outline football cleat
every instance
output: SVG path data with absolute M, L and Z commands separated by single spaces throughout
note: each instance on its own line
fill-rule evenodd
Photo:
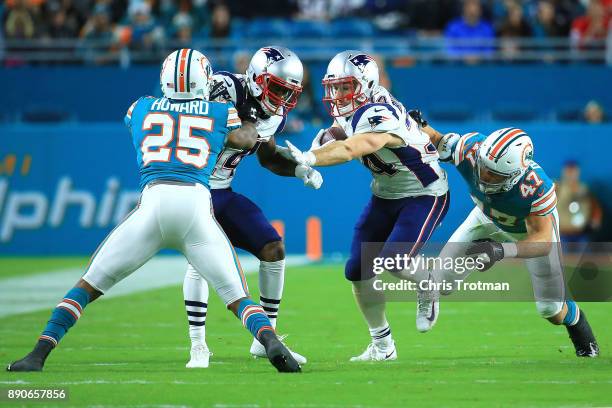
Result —
M 439 313 L 439 292 L 434 290 L 428 291 L 417 291 L 416 327 L 419 332 L 426 332 L 432 329 L 436 323 Z
M 566 326 L 567 331 L 574 346 L 577 357 L 595 357 L 599 356 L 599 347 L 584 311 L 580 310 L 580 316 L 578 322 L 572 326 Z
M 267 358 L 276 369 L 280 372 L 301 372 L 301 368 L 297 361 L 293 357 L 291 353 L 281 341 L 277 338 L 276 334 L 270 331 L 265 331 L 260 336 L 261 342 L 265 347 Z
M 211 353 L 206 345 L 196 345 L 192 347 L 190 353 L 190 361 L 186 364 L 186 368 L 209 368 L 209 363 L 210 357 L 214 353 Z
M 396 347 L 393 341 L 391 345 L 383 348 L 373 343 L 370 343 L 364 352 L 360 355 L 349 358 L 351 362 L 378 361 L 389 361 L 397 359 L 397 354 Z
M 597 343 L 595 342 L 589 342 L 587 346 L 586 347 L 578 348 L 576 350 L 576 356 L 579 357 L 589 357 L 593 358 L 599 356 L 599 347 Z
M 256 339 L 254 339 L 250 349 L 251 356 L 252 354 L 254 358 L 267 358 L 266 350 L 262 344 Z M 283 342 L 287 335 L 283 335 L 278 338 L 282 342 L 292 355 L 295 360 L 300 364 L 307 364 L 307 358 L 298 353 L 293 351 L 287 347 L 285 343 Z
M 16 372 L 33 372 L 42 371 L 44 364 L 44 359 L 36 356 L 31 353 L 27 355 L 27 356 L 8 365 L 6 369 L 7 371 Z
M 43 340 L 39 340 L 34 348 L 32 352 L 31 352 L 23 358 L 10 364 L 6 368 L 7 371 L 16 372 L 38 372 L 42 371 L 47 357 L 52 350 L 54 345 L 47 341 Z

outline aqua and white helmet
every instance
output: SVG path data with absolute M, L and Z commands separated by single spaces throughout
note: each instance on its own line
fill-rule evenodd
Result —
M 160 83 L 162 92 L 166 98 L 177 100 L 208 99 L 209 95 L 209 89 L 212 77 L 212 68 L 208 59 L 200 51 L 185 48 L 174 51 L 164 60 L 160 75 Z
M 534 149 L 531 139 L 523 130 L 515 128 L 504 128 L 491 133 L 479 147 L 476 162 L 476 168 L 478 179 L 478 187 L 484 194 L 493 194 L 508 191 L 516 184 L 525 173 L 533 158 Z
M 330 62 L 323 80 L 323 85 L 325 90 L 323 100 L 331 116 L 336 117 L 350 115 L 369 100 L 374 90 L 379 85 L 379 71 L 375 59 L 364 52 L 355 50 L 349 50 L 337 54 Z
M 258 100 L 263 110 L 269 115 L 285 115 L 296 106 L 299 95 L 302 91 L 303 65 L 299 58 L 289 48 L 278 46 L 270 46 L 259 49 L 251 59 L 246 74 L 246 82 L 249 93 Z

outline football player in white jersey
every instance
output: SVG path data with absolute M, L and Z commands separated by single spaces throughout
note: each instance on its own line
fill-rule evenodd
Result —
M 438 162 L 438 153 L 427 137 L 407 114 L 403 106 L 378 84 L 379 76 L 377 64 L 372 57 L 361 51 L 345 51 L 338 54 L 330 61 L 323 82 L 325 89 L 324 101 L 328 106 L 330 115 L 334 118 L 334 126 L 342 128 L 347 136 L 345 140 L 330 141 L 322 146 L 326 132 L 320 131 L 313 143 L 313 150 L 302 152 L 287 141 L 291 154 L 298 163 L 308 166 L 330 166 L 358 159 L 369 169 L 373 177 L 371 187 L 373 195 L 356 225 L 351 248 L 351 256 L 346 265 L 345 275 L 352 283 L 356 301 L 368 325 L 372 341 L 363 353 L 352 358 L 351 361 L 380 361 L 397 359 L 397 353 L 385 312 L 384 293 L 376 289 L 372 261 L 373 257 L 396 257 L 398 245 L 403 245 L 402 252 L 412 259 L 443 219 L 449 206 L 449 198 L 446 174 Z M 423 270 L 409 275 L 398 269 L 391 271 L 403 278 L 419 282 L 429 278 L 429 273 Z M 362 255 L 362 243 L 373 243 L 376 247 L 376 253 Z
M 253 56 L 244 75 L 221 71 L 213 75 L 210 99 L 217 101 L 232 101 L 236 106 L 242 119 L 255 121 L 258 137 L 256 145 L 250 149 L 242 149 L 226 146 L 219 156 L 210 179 L 211 193 L 215 217 L 234 246 L 248 251 L 260 260 L 259 277 L 260 303 L 275 328 L 284 285 L 285 253 L 282 238 L 272 226 L 258 206 L 246 197 L 232 190 L 231 184 L 239 164 L 243 158 L 256 153 L 261 165 L 278 175 L 296 177 L 302 180 L 308 186 L 318 190 L 322 183 L 322 178 L 319 172 L 307 166 L 300 165 L 276 152 L 274 136 L 282 131 L 289 111 L 295 107 L 302 89 L 303 67 L 298 57 L 288 48 L 277 46 L 260 48 Z M 187 368 L 206 368 L 209 363 L 210 352 L 205 341 L 205 325 L 209 292 L 207 284 L 190 264 L 184 282 L 184 299 L 188 317 L 190 338 L 192 343 L 191 358 L 187 364 Z M 249 352 L 256 357 L 266 357 L 265 348 L 255 339 Z M 294 358 L 301 364 L 306 363 L 306 358 L 293 351 Z

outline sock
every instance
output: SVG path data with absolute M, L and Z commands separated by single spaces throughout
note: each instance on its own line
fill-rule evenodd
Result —
M 206 344 L 205 337 L 205 327 L 207 312 L 207 304 L 209 296 L 209 289 L 207 283 L 190 264 L 185 276 L 183 288 L 184 300 L 189 326 L 189 334 L 192 346 L 200 345 L 204 346 Z
M 571 300 L 566 300 L 567 309 L 567 313 L 562 323 L 567 326 L 575 326 L 580 319 L 581 312 L 578 306 L 575 302 Z
M 389 346 L 393 343 L 392 339 L 390 326 L 387 322 L 385 325 L 377 328 L 370 328 L 369 331 L 372 338 L 373 343 L 385 347 Z
M 274 333 L 274 330 L 269 319 L 261 306 L 255 303 L 250 299 L 243 299 L 238 306 L 238 314 L 245 328 L 250 331 L 254 338 L 259 339 L 259 337 L 262 332 L 269 331 Z
M 276 328 L 276 322 L 278 315 L 279 306 L 281 301 L 284 284 L 285 259 L 271 262 L 260 261 L 259 277 L 260 303 L 267 315 L 273 327 Z
M 373 285 L 374 279 L 366 281 L 359 281 L 353 282 L 353 292 L 357 303 L 366 321 L 374 341 L 374 336 L 379 336 L 383 334 L 385 328 L 389 328 L 385 313 L 385 300 L 383 292 L 374 290 Z M 392 340 L 389 329 L 388 335 L 382 336 L 380 344 L 386 344 Z
M 50 342 L 55 347 L 66 333 L 76 322 L 89 302 L 89 295 L 85 289 L 73 287 L 66 295 L 53 311 L 51 317 L 38 340 Z

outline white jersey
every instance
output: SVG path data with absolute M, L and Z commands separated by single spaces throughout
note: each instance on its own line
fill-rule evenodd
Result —
M 391 133 L 402 139 L 404 146 L 393 148 L 383 148 L 374 153 L 364 156 L 360 160 L 372 173 L 373 179 L 371 186 L 372 193 L 376 196 L 386 199 L 395 199 L 407 197 L 428 195 L 439 196 L 448 192 L 447 174 L 440 166 L 438 160 L 438 152 L 427 135 L 421 132 L 417 123 L 407 115 L 406 110 L 402 104 L 398 101 L 382 86 L 378 86 L 371 97 L 371 101 L 354 112 L 351 116 L 336 118 L 337 123 L 342 127 L 348 137 L 358 134 L 372 132 Z
M 258 134 L 258 140 L 254 147 L 248 150 L 237 149 L 226 146 L 219 155 L 214 169 L 210 178 L 210 189 L 220 189 L 229 188 L 234 177 L 238 165 L 244 157 L 254 154 L 262 143 L 267 143 L 273 135 L 281 132 L 285 124 L 285 116 L 272 115 L 265 119 L 258 119 L 256 126 Z M 219 71 L 213 75 L 210 96 L 210 101 L 232 101 L 238 109 L 247 100 L 247 92 L 245 76 L 224 71 Z

